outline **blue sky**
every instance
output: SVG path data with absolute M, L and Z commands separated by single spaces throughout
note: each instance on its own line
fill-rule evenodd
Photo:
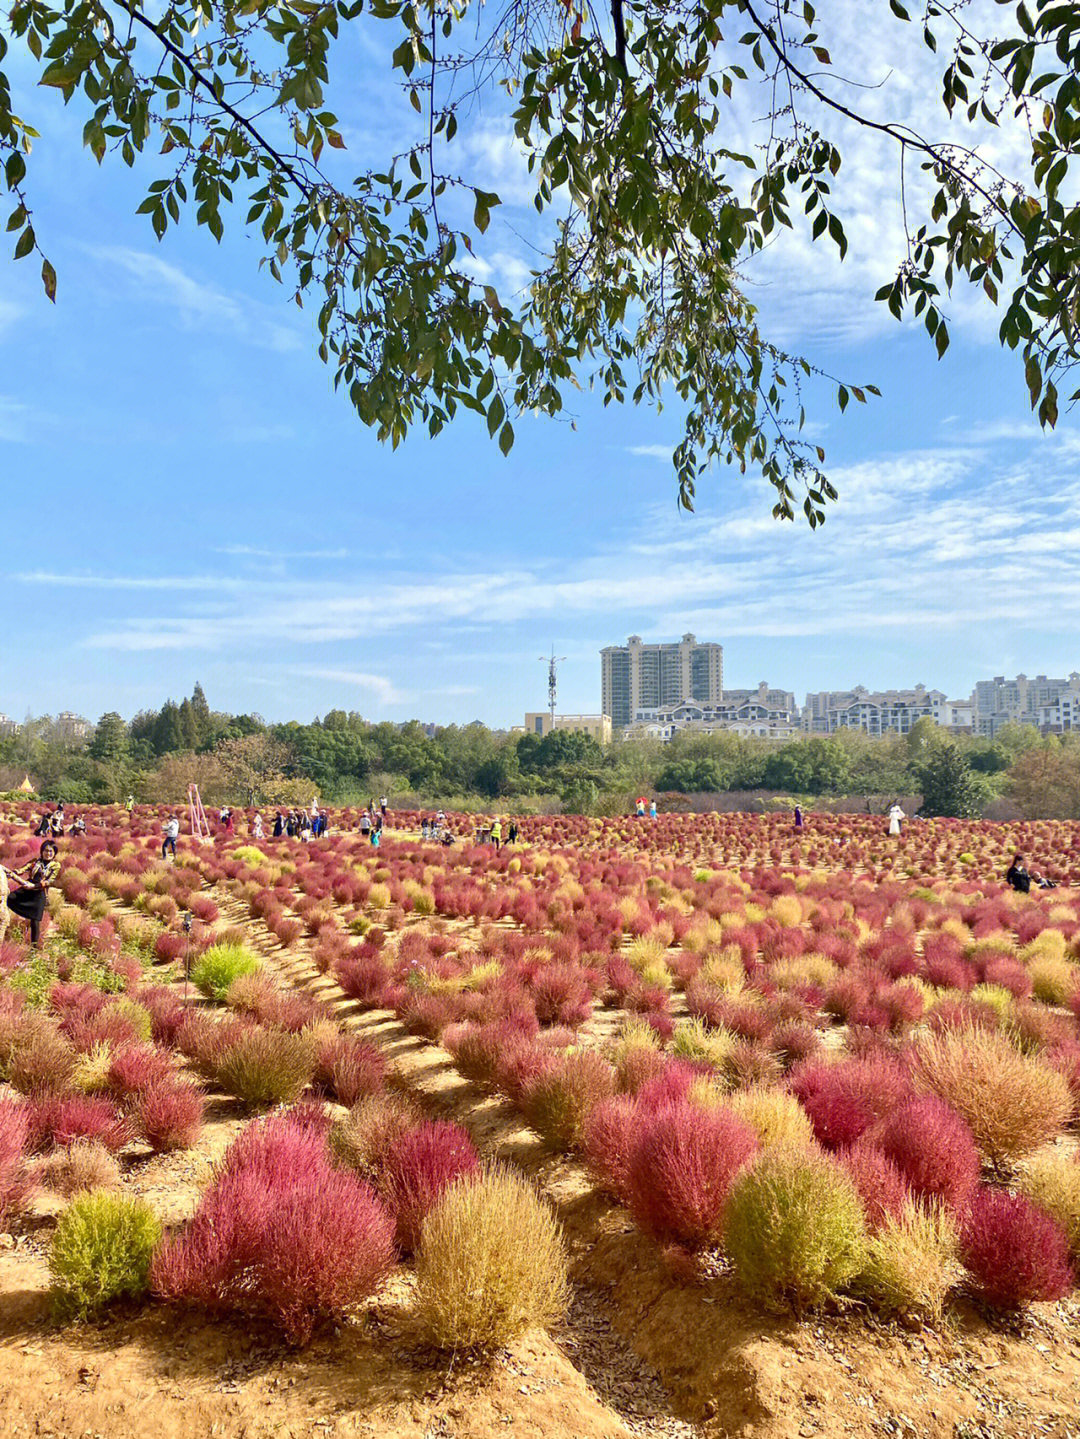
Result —
M 41 132 L 30 169 L 36 228 L 60 275 L 57 306 L 47 305 L 30 262 L 0 264 L 0 472 L 5 477 L 2 576 L 10 620 L 0 650 L 0 712 L 134 712 L 203 683 L 212 707 L 305 719 L 340 706 L 370 717 L 512 724 L 547 701 L 540 655 L 557 646 L 563 710 L 599 708 L 599 648 L 636 632 L 655 640 L 689 631 L 724 644 L 726 683 L 806 689 L 927 684 L 959 696 L 993 673 L 1066 673 L 1079 666 L 1080 427 L 1067 415 L 1055 436 L 1041 436 L 1029 413 L 1019 363 L 995 346 L 996 315 L 961 296 L 952 307 L 954 343 L 940 364 L 921 331 L 896 324 L 871 300 L 900 244 L 893 156 L 860 133 L 847 142 L 845 216 L 852 246 L 844 266 L 799 235 L 754 261 L 746 273 L 767 332 L 847 378 L 879 384 L 884 398 L 840 416 L 825 395 L 810 413 L 842 498 L 818 533 L 770 520 L 770 493 L 759 482 L 716 469 L 702 483 L 696 516 L 678 514 L 669 453 L 679 437 L 677 412 L 604 408 L 584 395 L 571 426 L 523 417 L 508 461 L 468 416 L 432 442 L 419 432 L 393 453 L 360 425 L 314 354 L 313 324 L 258 267 L 258 242 L 228 221 L 223 245 L 185 224 L 159 244 L 136 208 L 154 171 L 95 165 L 79 139 L 84 116 L 26 85 L 29 71 L 14 65 L 23 110 Z M 508 202 L 494 217 L 480 265 L 511 289 L 528 271 L 522 167 L 497 113 L 474 115 L 465 153 Z M 867 103 L 918 122 L 928 92 L 918 56 L 860 25 L 855 4 L 836 23 L 863 74 L 889 80 Z M 370 85 L 333 96 L 350 149 L 343 164 L 384 152 L 395 112 L 375 34 L 350 43 Z M 752 144 L 758 100 L 749 96 L 738 113 Z M 1016 136 L 988 139 L 1005 161 L 1016 158 Z

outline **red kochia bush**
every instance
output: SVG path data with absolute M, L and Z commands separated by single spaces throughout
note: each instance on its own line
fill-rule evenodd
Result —
M 851 1147 L 840 1151 L 838 1157 L 853 1181 L 861 1199 L 868 1228 L 872 1233 L 877 1232 L 889 1218 L 898 1217 L 911 1193 L 906 1180 L 892 1160 L 876 1145 L 864 1138 Z
M 583 1131 L 583 1145 L 587 1166 L 601 1188 L 614 1197 L 625 1203 L 627 1198 L 630 1157 L 635 1141 L 639 1122 L 637 1105 L 634 1100 L 624 1095 L 618 1095 L 598 1103 L 586 1118 Z
M 757 1148 L 757 1137 L 752 1128 L 727 1108 L 707 1111 L 687 1101 L 666 1105 L 644 1120 L 630 1155 L 627 1180 L 629 1206 L 639 1226 L 661 1243 L 674 1243 L 693 1249 L 704 1247 L 718 1237 L 727 1193 L 736 1174 L 751 1160 Z
M 1035 1300 L 1050 1300 L 1062 1297 L 1072 1285 L 1066 1236 L 1058 1223 L 1024 1197 L 984 1186 L 975 1192 L 966 1211 L 960 1234 L 960 1253 L 964 1264 L 973 1277 L 983 1298 L 994 1308 L 1016 1310 Z
M 138 1131 L 155 1153 L 168 1152 L 192 1147 L 201 1132 L 205 1108 L 204 1095 L 194 1084 L 167 1078 L 152 1083 L 139 1093 L 133 1111 L 133 1121 Z
M 153 986 L 138 991 L 137 1000 L 151 1015 L 153 1039 L 156 1043 L 171 1046 L 175 1043 L 177 1033 L 190 1011 L 175 992 L 163 986 Z
M 155 1254 L 151 1275 L 152 1288 L 162 1297 L 197 1302 L 216 1312 L 238 1312 L 266 1316 L 278 1324 L 292 1343 L 305 1343 L 318 1317 L 338 1315 L 371 1292 L 393 1263 L 393 1222 L 371 1188 L 346 1169 L 331 1167 L 323 1126 L 282 1115 L 249 1126 L 227 1152 L 220 1174 L 203 1196 L 194 1218 L 178 1236 L 166 1240 Z
M 791 1089 L 808 1114 L 818 1140 L 826 1149 L 835 1150 L 852 1143 L 874 1123 L 883 1117 L 910 1095 L 910 1081 L 899 1065 L 883 1056 L 868 1057 L 831 1064 L 810 1062 L 797 1068 L 791 1076 Z
M 426 1121 L 400 1134 L 391 1140 L 383 1156 L 377 1184 L 378 1190 L 395 1219 L 397 1243 L 404 1253 L 415 1249 L 424 1219 L 449 1184 L 460 1177 L 475 1174 L 479 1167 L 478 1155 L 470 1137 L 462 1127 L 450 1121 Z
M 35 1151 L 42 1151 L 51 1146 L 64 1147 L 80 1139 L 96 1140 L 112 1153 L 118 1152 L 130 1138 L 131 1132 L 128 1122 L 110 1101 L 103 1098 L 82 1095 L 68 1096 L 47 1095 L 31 1100 L 28 1105 L 28 1146 Z
M 173 1073 L 173 1063 L 170 1055 L 147 1045 L 132 1045 L 115 1052 L 110 1065 L 108 1077 L 108 1090 L 122 1103 L 136 1096 L 152 1085 L 168 1078 Z
M 908 1101 L 893 1111 L 872 1132 L 874 1141 L 896 1166 L 914 1193 L 920 1198 L 940 1201 L 951 1208 L 960 1207 L 977 1185 L 979 1174 L 979 1157 L 970 1129 L 956 1113 L 936 1097 L 928 1096 Z

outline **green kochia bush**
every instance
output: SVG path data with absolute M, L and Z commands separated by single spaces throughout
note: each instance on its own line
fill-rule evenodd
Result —
M 96 1191 L 78 1196 L 59 1217 L 48 1262 L 54 1283 L 53 1298 L 58 1315 L 81 1318 L 120 1296 L 137 1297 L 147 1290 L 152 1254 L 161 1237 L 161 1226 L 150 1208 L 142 1200 L 133 1200 L 108 1191 Z
M 240 976 L 257 972 L 261 967 L 261 962 L 257 956 L 238 944 L 222 943 L 214 946 L 204 952 L 192 968 L 191 978 L 202 993 L 222 1003 L 232 983 Z
M 866 1254 L 866 1235 L 862 1208 L 855 1186 L 846 1171 L 832 1157 L 811 1150 L 777 1147 L 764 1151 L 754 1165 L 735 1179 L 727 1206 L 725 1244 L 741 1286 L 752 1296 L 766 1303 L 787 1302 L 800 1309 L 810 1307 L 834 1295 L 863 1268 Z

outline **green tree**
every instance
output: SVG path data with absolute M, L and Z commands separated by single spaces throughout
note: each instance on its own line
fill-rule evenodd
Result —
M 200 735 L 196 715 L 191 701 L 185 697 L 179 708 L 179 718 L 180 728 L 183 739 L 183 748 L 194 751 L 200 747 Z
M 89 747 L 89 754 L 94 759 L 113 766 L 117 766 L 127 759 L 129 750 L 128 728 L 118 712 L 106 712 L 99 720 Z
M 803 382 L 813 366 L 763 333 L 738 278 L 744 260 L 791 229 L 847 253 L 842 136 L 864 126 L 893 143 L 906 232 L 877 299 L 898 317 L 910 308 L 942 355 L 950 341 L 944 308 L 951 289 L 969 285 L 1002 307 L 1001 342 L 1020 351 L 1031 403 L 1044 425 L 1056 422 L 1060 376 L 1080 355 L 1080 239 L 1068 185 L 1080 119 L 1080 56 L 1073 5 L 1046 0 L 997 6 L 993 34 L 977 32 L 965 0 L 943 0 L 909 11 L 900 0 L 871 0 L 865 23 L 886 32 L 917 21 L 944 110 L 956 125 L 991 127 L 1020 111 L 1029 147 L 1013 174 L 994 167 L 1011 146 L 936 140 L 911 128 L 906 89 L 893 116 L 844 81 L 845 56 L 830 34 L 841 0 L 611 0 L 597 8 L 560 0 L 516 0 L 495 9 L 425 0 L 282 0 L 273 6 L 253 0 L 183 0 L 154 11 L 131 0 L 15 0 L 0 39 L 0 64 L 14 42 L 20 66 L 76 104 L 86 146 L 98 161 L 160 149 L 168 157 L 139 208 L 160 238 L 192 206 L 196 221 L 220 239 L 231 202 L 260 235 L 270 272 L 298 299 L 316 302 L 320 354 L 363 421 L 396 445 L 417 422 L 435 434 L 463 408 L 478 412 L 505 453 L 513 445 L 516 412 L 558 415 L 575 387 L 594 380 L 608 401 L 656 403 L 673 387 L 683 403 L 683 435 L 672 453 L 682 504 L 691 505 L 702 468 L 716 457 L 759 469 L 776 490 L 775 514 L 818 522 L 835 491 L 821 469 L 825 453 L 802 434 Z M 473 263 L 499 198 L 471 126 L 496 103 L 483 92 L 504 84 L 504 119 L 527 160 L 534 205 L 549 224 L 531 283 L 520 296 L 501 291 Z M 329 162 L 346 141 L 327 98 L 332 59 L 353 78 L 357 55 L 391 54 L 391 74 L 372 75 L 381 92 L 396 78 L 416 113 L 392 124 L 395 154 L 341 168 Z M 8 77 L 0 71 L 0 142 L 15 258 L 35 257 L 50 299 L 58 282 L 33 221 L 32 117 L 15 114 Z M 761 80 L 774 98 L 765 144 L 739 146 L 739 110 L 758 111 Z M 876 389 L 836 381 L 840 409 Z M 912 166 L 926 173 L 925 188 L 907 181 Z
M 210 709 L 200 682 L 196 682 L 191 699 L 191 708 L 194 718 L 196 730 L 196 748 L 202 749 L 210 744 L 213 736 L 213 729 Z
M 962 818 L 975 818 L 981 813 L 982 795 L 967 759 L 954 741 L 938 741 L 920 768 L 920 779 L 923 796 L 922 812 L 928 816 L 944 816 Z
M 153 745 L 156 754 L 161 755 L 179 752 L 184 748 L 184 735 L 179 706 L 169 699 L 163 706 L 156 719 L 153 730 Z

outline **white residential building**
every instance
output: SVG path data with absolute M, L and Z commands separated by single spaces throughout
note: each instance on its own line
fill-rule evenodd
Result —
M 844 728 L 860 729 L 874 737 L 890 733 L 907 734 L 919 719 L 929 718 L 936 724 L 944 724 L 947 700 L 944 692 L 928 689 L 920 683 L 912 689 L 871 692 L 861 685 L 849 691 L 808 694 L 803 714 L 803 728 L 812 734 L 828 734 Z

